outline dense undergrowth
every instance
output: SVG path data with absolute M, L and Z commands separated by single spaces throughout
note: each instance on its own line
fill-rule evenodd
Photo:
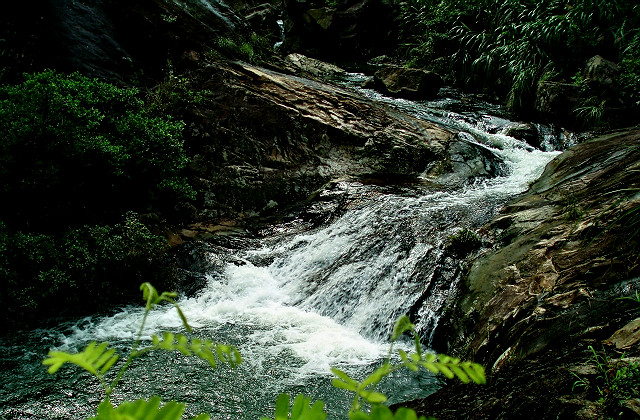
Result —
M 176 219 L 180 213 L 180 204 L 193 199 L 195 194 L 183 173 L 187 160 L 182 137 L 183 122 L 163 115 L 151 99 L 143 100 L 138 90 L 121 88 L 76 74 L 64 75 L 51 70 L 26 76 L 22 84 L 0 86 L 0 181 L 0 255 L 0 305 L 3 317 L 23 322 L 72 309 L 77 310 L 94 309 L 97 302 L 107 305 L 125 298 L 112 290 L 131 290 L 130 286 L 148 278 L 163 285 L 171 279 L 172 266 L 164 263 L 167 240 L 152 233 L 143 221 L 152 214 Z
M 637 111 L 640 99 L 640 6 L 633 2 L 618 0 L 528 1 L 506 0 L 498 3 L 486 0 L 461 1 L 457 0 L 410 0 L 400 3 L 402 16 L 400 25 L 403 31 L 401 46 L 398 53 L 413 66 L 430 68 L 447 76 L 450 82 L 455 82 L 466 88 L 494 95 L 517 111 L 528 112 L 534 108 L 542 83 L 559 83 L 571 85 L 572 89 L 567 91 L 576 97 L 566 118 L 583 127 L 591 127 L 606 122 L 620 124 L 630 120 Z M 585 70 L 585 61 L 597 55 L 615 64 L 613 80 L 603 80 Z

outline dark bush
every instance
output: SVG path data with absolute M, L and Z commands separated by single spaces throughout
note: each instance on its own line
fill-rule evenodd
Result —
M 124 89 L 76 74 L 63 75 L 51 70 L 27 76 L 22 84 L 0 87 L 0 203 L 0 308 L 4 319 L 26 321 L 61 313 L 74 314 L 106 308 L 111 304 L 126 302 L 131 295 L 119 295 L 120 291 L 135 291 L 138 284 L 148 280 L 167 287 L 173 278 L 173 268 L 166 258 L 166 239 L 153 234 L 140 220 L 139 213 L 153 213 L 169 218 L 181 203 L 195 197 L 182 172 L 187 161 L 182 138 L 183 122 L 159 115 L 161 110 L 142 102 L 136 89 Z
M 184 123 L 148 114 L 135 89 L 123 89 L 75 74 L 67 76 L 51 71 L 29 75 L 21 85 L 0 87 L 0 198 L 4 204 L 0 209 L 0 216 L 8 225 L 39 231 L 54 231 L 64 227 L 98 223 L 112 223 L 128 210 L 143 212 L 154 210 L 170 211 L 177 201 L 193 198 L 194 194 L 182 173 L 186 161 L 181 134 Z
M 153 234 L 141 223 L 137 214 L 128 212 L 123 222 L 113 225 L 101 225 L 87 226 L 71 229 L 60 235 L 36 233 L 12 232 L 0 221 L 0 274 L 3 279 L 0 285 L 0 312 L 6 320 L 32 321 L 40 317 L 64 314 L 77 314 L 106 308 L 110 305 L 127 302 L 135 295 L 127 291 L 136 291 L 135 285 L 150 279 L 167 287 L 173 276 L 173 267 L 166 259 L 165 252 L 167 247 L 165 238 Z

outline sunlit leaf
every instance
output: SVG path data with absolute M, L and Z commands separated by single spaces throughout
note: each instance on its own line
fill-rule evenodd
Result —
M 100 376 L 107 371 L 117 360 L 119 355 L 115 354 L 115 349 L 108 349 L 108 343 L 102 343 L 98 346 L 95 342 L 91 342 L 83 351 L 75 354 L 61 351 L 50 350 L 47 357 L 42 363 L 45 365 L 49 365 L 48 372 L 53 374 L 66 363 L 74 364 L 86 370 L 96 376 Z
M 411 322 L 408 316 L 404 315 L 397 320 L 394 327 L 391 339 L 392 342 L 397 340 L 401 335 L 408 331 L 412 331 L 416 328 Z

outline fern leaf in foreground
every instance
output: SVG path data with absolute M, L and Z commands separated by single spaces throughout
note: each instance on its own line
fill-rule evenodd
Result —
M 194 355 L 208 362 L 213 369 L 217 366 L 217 360 L 221 362 L 229 364 L 232 368 L 241 363 L 242 359 L 240 353 L 235 347 L 227 345 L 214 343 L 209 340 L 201 340 L 197 338 L 190 340 L 185 336 L 181 334 L 175 334 L 168 332 L 164 332 L 162 338 L 155 335 L 152 338 L 152 347 L 140 351 L 142 352 L 155 349 L 171 351 L 178 351 L 186 356 Z
M 425 416 L 418 417 L 414 410 L 402 407 L 397 410 L 395 414 L 386 406 L 374 406 L 369 414 L 361 411 L 350 414 L 350 420 L 428 420 Z M 432 420 L 433 418 L 428 419 Z
M 301 394 L 294 399 L 293 406 L 289 412 L 290 398 L 288 394 L 280 394 L 277 399 L 276 404 L 275 416 L 274 420 L 326 420 L 327 414 L 324 410 L 324 403 L 321 401 L 316 401 L 312 406 L 310 402 L 310 398 L 305 397 Z M 273 420 L 267 417 L 262 417 L 261 420 Z
M 431 354 L 427 354 L 417 363 L 433 373 L 441 373 L 450 379 L 456 377 L 464 383 L 468 383 L 472 381 L 477 384 L 486 384 L 486 378 L 484 368 L 482 365 L 468 361 L 460 361 L 460 359 L 442 354 L 438 356 Z
M 109 370 L 118 359 L 118 356 L 113 348 L 108 348 L 108 343 L 102 343 L 98 346 L 96 342 L 92 342 L 81 352 L 73 354 L 61 351 L 50 350 L 47 358 L 42 361 L 43 365 L 49 365 L 48 371 L 51 375 L 66 363 L 74 364 L 86 370 L 95 376 L 100 377 Z
M 161 407 L 161 402 L 159 397 L 155 396 L 148 401 L 142 399 L 129 402 L 124 402 L 115 408 L 108 399 L 104 400 L 97 409 L 97 415 L 87 420 L 181 420 L 185 408 L 185 404 L 171 401 Z M 191 420 L 209 420 L 211 417 L 205 414 L 201 414 Z

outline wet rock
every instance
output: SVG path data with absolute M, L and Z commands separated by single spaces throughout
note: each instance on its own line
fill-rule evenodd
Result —
M 345 74 L 345 70 L 335 65 L 305 56 L 297 53 L 287 55 L 284 59 L 284 63 L 296 74 L 306 76 L 331 79 L 341 75 Z
M 571 114 L 572 110 L 579 104 L 581 97 L 581 90 L 580 86 L 572 84 L 549 81 L 539 82 L 537 90 L 534 109 L 541 114 L 546 115 L 554 115 L 565 119 L 574 117 Z
M 513 137 L 520 140 L 524 141 L 533 147 L 537 149 L 541 149 L 541 140 L 540 135 L 537 129 L 533 124 L 529 123 L 519 123 L 508 127 L 504 132 L 505 135 Z
M 452 167 L 452 173 L 447 177 L 464 180 L 477 177 L 492 177 L 497 176 L 503 173 L 504 165 L 502 158 L 501 158 L 488 148 L 478 143 L 468 139 L 462 132 L 456 136 L 456 140 L 451 142 L 448 149 L 450 156 L 450 163 Z
M 619 330 L 616 331 L 611 337 L 604 341 L 604 344 L 615 346 L 619 350 L 627 350 L 640 343 L 640 318 L 637 318 L 632 321 Z
M 281 207 L 303 199 L 330 180 L 341 177 L 377 174 L 414 177 L 447 157 L 446 148 L 454 133 L 371 101 L 354 92 L 326 84 L 240 63 L 220 64 L 202 71 L 197 77 L 200 89 L 212 92 L 209 98 L 192 109 L 187 137 L 188 146 L 198 158 L 191 166 L 196 184 L 204 193 L 200 204 L 202 220 L 226 216 L 234 218 L 269 211 L 268 203 L 275 202 Z
M 410 99 L 426 99 L 435 97 L 443 84 L 442 78 L 435 73 L 420 69 L 407 68 L 401 67 L 387 67 L 375 72 L 374 79 L 377 87 L 387 94 Z
M 636 418 L 640 417 L 640 399 L 636 398 L 635 399 L 631 399 L 624 401 L 623 406 L 623 410 L 621 418 Z
M 613 62 L 605 59 L 601 56 L 597 55 L 588 60 L 585 64 L 585 67 L 583 71 L 583 76 L 587 84 L 593 85 L 612 86 L 620 73 L 619 66 Z
M 484 364 L 494 375 L 488 390 L 474 391 L 457 387 L 446 388 L 441 395 L 415 404 L 438 418 L 457 418 L 476 411 L 479 418 L 516 418 L 520 415 L 542 417 L 559 414 L 573 418 L 594 418 L 593 402 L 570 391 L 576 378 L 566 372 L 594 357 L 587 348 L 606 343 L 624 350 L 630 356 L 638 355 L 639 323 L 637 316 L 637 302 L 618 298 L 632 296 L 640 289 L 640 261 L 637 255 L 640 237 L 638 229 L 632 221 L 640 212 L 640 179 L 637 175 L 640 165 L 640 129 L 613 133 L 570 148 L 551 162 L 529 191 L 505 207 L 497 217 L 479 232 L 484 241 L 494 242 L 494 250 L 475 259 L 469 267 L 466 282 L 452 316 L 443 325 L 453 325 L 458 333 L 449 337 L 449 347 L 437 350 L 452 352 Z M 457 401 L 458 392 L 468 396 L 471 392 L 479 398 L 453 411 L 438 405 L 437 401 Z M 535 407 L 522 400 L 528 392 L 531 401 L 545 400 L 549 405 Z M 502 403 L 498 409 L 490 401 L 499 394 Z

